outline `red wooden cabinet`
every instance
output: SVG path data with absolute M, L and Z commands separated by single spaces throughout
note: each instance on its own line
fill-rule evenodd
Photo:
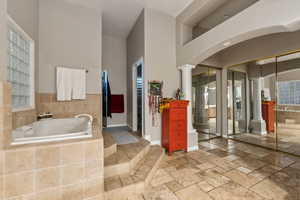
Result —
M 275 101 L 264 101 L 262 104 L 262 111 L 263 119 L 265 120 L 266 124 L 266 128 L 268 132 L 274 132 L 275 128 L 275 105 L 276 105 Z
M 168 152 L 170 156 L 174 151 L 180 150 L 184 150 L 187 151 L 187 108 L 189 101 L 181 101 L 175 100 L 169 102 L 169 106 L 163 110 L 162 117 L 162 145 Z

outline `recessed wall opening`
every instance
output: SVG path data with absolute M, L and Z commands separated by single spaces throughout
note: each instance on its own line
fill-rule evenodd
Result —
M 228 20 L 232 17 L 236 15 L 249 7 L 258 1 L 259 0 L 242 0 L 244 1 L 236 0 L 222 0 L 224 1 L 219 1 L 219 6 L 218 6 L 214 8 L 215 9 L 211 8 L 213 10 L 207 16 L 203 16 L 197 20 L 197 21 L 193 26 L 193 39 L 194 39 L 205 33 L 210 30 L 222 23 Z

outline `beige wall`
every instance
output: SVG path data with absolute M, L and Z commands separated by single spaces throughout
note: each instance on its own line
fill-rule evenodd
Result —
M 96 122 L 100 124 L 101 127 L 101 122 L 102 118 L 101 113 L 102 108 L 101 105 L 101 95 L 97 94 L 88 94 L 86 99 L 84 100 L 75 100 L 62 102 L 58 102 L 56 99 L 56 94 L 52 94 L 39 93 L 37 96 L 36 100 L 37 108 L 38 113 L 52 112 L 54 118 L 69 118 L 79 114 L 86 113 L 91 115 L 94 117 L 94 121 L 98 121 Z
M 87 88 L 89 93 L 99 93 L 100 90 L 101 51 L 101 13 L 96 10 L 58 0 L 48 1 L 29 0 L 25 1 L 13 0 L 9 0 L 7 7 L 8 13 L 25 32 L 30 35 L 35 42 L 36 57 L 36 91 L 55 93 L 55 66 L 62 65 L 88 68 L 90 72 L 88 76 Z
M 24 1 L 16 0 L 8 0 L 7 3 L 7 11 L 8 13 L 16 22 L 33 40 L 37 41 L 38 39 L 38 0 L 28 0 Z
M 127 122 L 128 126 L 132 127 L 132 120 L 133 116 L 132 109 L 133 111 L 132 104 L 132 68 L 135 63 L 140 59 L 145 57 L 145 38 L 144 11 L 143 11 L 138 18 L 136 23 L 132 29 L 128 37 L 127 38 Z
M 112 94 L 124 94 L 125 113 L 113 113 L 112 118 L 108 118 L 108 126 L 127 125 L 127 67 L 127 57 L 126 40 L 122 38 L 118 38 L 110 36 L 103 35 L 103 42 L 102 65 L 102 69 L 108 71 L 109 80 Z
M 151 9 L 145 9 L 143 13 L 140 16 L 137 22 L 133 28 L 127 40 L 127 93 L 128 116 L 127 121 L 130 127 L 132 124 L 132 67 L 139 59 L 144 58 L 144 63 L 145 87 L 144 85 L 145 93 L 145 100 L 144 104 L 145 110 L 145 137 L 155 143 L 159 143 L 161 139 L 161 132 L 160 117 L 157 118 L 158 124 L 157 128 L 152 126 L 152 118 L 149 111 L 148 100 L 148 81 L 153 80 L 159 80 L 164 81 L 163 92 L 163 97 L 174 97 L 175 91 L 180 85 L 179 78 L 180 74 L 176 67 L 176 23 L 175 18 L 172 17 Z
M 102 38 L 101 21 L 101 14 L 99 10 L 89 8 L 59 0 L 43 1 L 39 1 L 39 73 L 39 93 L 55 93 L 55 68 L 60 65 L 85 68 L 89 70 L 87 77 L 87 93 L 92 94 L 97 94 L 101 92 L 100 74 L 101 68 L 101 42 Z
M 145 83 L 151 80 L 159 80 L 164 82 L 163 89 L 163 97 L 174 97 L 176 89 L 180 87 L 179 71 L 176 67 L 176 20 L 172 17 L 156 11 L 150 9 L 146 9 L 145 14 L 145 79 Z M 161 139 L 161 126 L 153 127 L 152 124 L 152 118 L 149 111 L 148 100 L 148 95 L 146 94 L 145 111 L 146 135 L 150 135 L 153 142 L 159 142 Z M 145 85 L 146 92 L 148 91 L 148 84 Z M 156 119 L 160 125 L 160 118 Z

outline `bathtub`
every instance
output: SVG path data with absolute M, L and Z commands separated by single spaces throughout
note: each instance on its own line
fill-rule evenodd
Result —
M 87 115 L 82 116 L 77 116 L 73 118 L 51 119 L 47 119 L 35 122 L 32 124 L 28 125 L 15 129 L 12 133 L 12 141 L 11 145 L 33 144 L 38 143 L 52 142 L 57 141 L 61 141 L 73 139 L 92 138 L 92 118 Z

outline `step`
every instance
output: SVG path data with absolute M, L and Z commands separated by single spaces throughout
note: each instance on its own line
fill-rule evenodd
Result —
M 104 156 L 105 158 L 113 154 L 117 151 L 117 144 L 114 139 L 111 135 L 110 133 L 103 132 L 104 144 Z
M 295 130 L 299 129 L 298 130 L 300 129 L 300 125 L 298 124 L 292 124 L 282 123 L 278 123 L 278 128 L 293 129 L 297 129 Z
M 126 200 L 130 196 L 135 195 L 142 194 L 149 185 L 153 177 L 159 166 L 161 160 L 162 160 L 165 153 L 163 149 L 159 146 L 151 146 L 148 153 L 144 156 L 142 160 L 140 160 L 132 172 L 130 173 L 114 176 L 109 178 L 105 178 L 104 182 L 105 190 L 105 200 Z
M 139 161 L 148 153 L 150 147 L 150 143 L 144 139 L 140 139 L 140 141 L 136 143 L 117 145 L 117 151 L 111 155 L 105 158 L 104 159 L 104 176 L 105 178 L 123 174 L 131 172 Z

